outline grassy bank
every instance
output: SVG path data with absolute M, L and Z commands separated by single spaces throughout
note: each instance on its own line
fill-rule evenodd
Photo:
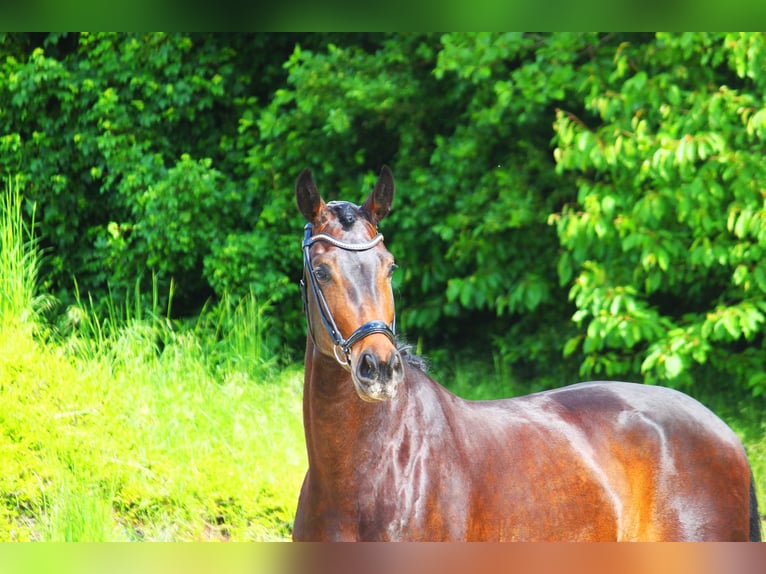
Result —
M 205 311 L 197 322 L 180 330 L 152 304 L 135 299 L 122 307 L 111 306 L 106 316 L 96 314 L 88 302 L 71 307 L 57 329 L 40 320 L 39 311 L 50 302 L 36 294 L 37 254 L 28 229 L 22 222 L 19 192 L 9 186 L 3 198 L 0 265 L 3 287 L 0 302 L 0 540 L 93 541 L 130 540 L 273 540 L 287 537 L 305 464 L 300 404 L 301 374 L 299 367 L 278 369 L 263 343 L 264 309 L 251 298 Z
M 177 335 L 159 354 L 153 344 L 153 330 L 144 323 L 124 328 L 116 338 L 94 349 L 71 338 L 63 345 L 41 343 L 24 330 L 4 329 L 0 341 L 0 484 L 3 514 L 0 518 L 0 540 L 270 540 L 287 536 L 305 464 L 300 409 L 300 371 L 296 368 L 258 373 L 228 369 L 212 370 L 198 339 L 192 334 Z

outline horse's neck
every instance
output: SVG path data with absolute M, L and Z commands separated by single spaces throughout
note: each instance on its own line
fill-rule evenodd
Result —
M 356 393 L 350 373 L 337 363 L 334 359 L 317 354 L 310 356 L 307 351 L 303 402 L 306 442 L 311 472 L 323 475 L 324 479 L 342 481 L 352 477 L 354 473 L 379 457 L 380 453 L 376 451 L 376 443 L 385 441 L 386 434 L 396 431 L 397 423 L 394 414 L 397 410 L 391 402 L 379 403 L 365 403 Z

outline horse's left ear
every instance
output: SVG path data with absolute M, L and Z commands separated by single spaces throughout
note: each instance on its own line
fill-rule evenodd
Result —
M 362 211 L 371 222 L 376 226 L 388 213 L 392 205 L 395 191 L 394 178 L 391 170 L 388 166 L 384 165 L 373 190 L 361 207 Z

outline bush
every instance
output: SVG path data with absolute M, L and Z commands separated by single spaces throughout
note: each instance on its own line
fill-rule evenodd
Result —
M 384 163 L 393 166 L 398 190 L 393 212 L 381 228 L 402 269 L 395 279 L 402 331 L 429 349 L 486 348 L 519 374 L 564 382 L 591 376 L 639 379 L 682 386 L 725 378 L 744 393 L 763 394 L 765 291 L 762 173 L 764 122 L 764 36 L 756 34 L 634 34 L 556 33 L 211 35 L 159 34 L 2 35 L 0 46 L 6 56 L 0 76 L 0 161 L 5 170 L 17 170 L 39 208 L 40 244 L 49 251 L 44 274 L 47 288 L 65 297 L 75 275 L 82 289 L 100 299 L 110 284 L 114 298 L 131 292 L 139 276 L 153 274 L 163 287 L 176 286 L 175 313 L 193 315 L 210 298 L 253 296 L 279 313 L 274 333 L 291 348 L 300 349 L 304 330 L 298 288 L 302 220 L 294 205 L 293 180 L 304 167 L 312 168 L 324 197 L 362 201 Z

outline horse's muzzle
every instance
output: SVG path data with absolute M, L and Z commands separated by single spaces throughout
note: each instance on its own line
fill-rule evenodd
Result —
M 361 354 L 357 362 L 352 368 L 352 376 L 357 393 L 361 399 L 367 402 L 375 402 L 388 400 L 394 398 L 400 384 L 404 378 L 404 369 L 401 354 L 394 348 L 385 360 L 381 360 L 371 349 L 366 349 Z

